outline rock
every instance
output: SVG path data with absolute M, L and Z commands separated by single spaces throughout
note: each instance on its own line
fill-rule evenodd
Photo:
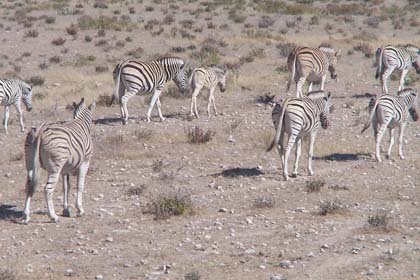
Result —
M 280 262 L 279 265 L 281 268 L 288 269 L 291 267 L 291 262 L 288 260 L 284 260 Z
M 271 277 L 270 275 L 270 280 L 285 280 L 287 279 L 280 275 L 272 275 Z
M 33 269 L 32 264 L 28 264 L 25 269 L 27 271 L 25 272 L 32 273 L 33 271 Z
M 218 211 L 218 212 L 222 212 L 223 213 L 228 212 L 228 209 L 224 208 L 220 208 Z
M 67 269 L 64 273 L 65 276 L 69 277 L 73 276 L 73 270 L 71 269 Z
M 95 277 L 95 280 L 103 280 L 103 276 L 99 274 L 100 275 L 96 275 Z

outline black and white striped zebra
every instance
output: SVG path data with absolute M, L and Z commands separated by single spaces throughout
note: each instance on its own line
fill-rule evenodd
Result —
M 9 115 L 9 106 L 14 105 L 18 113 L 21 130 L 24 133 L 23 113 L 21 107 L 21 99 L 29 113 L 32 109 L 32 87 L 24 81 L 17 79 L 0 79 L 0 103 L 4 108 L 4 119 L 3 124 L 6 135 L 8 132 L 7 127 Z
M 387 85 L 388 79 L 391 75 L 394 70 L 398 70 L 402 72 L 401 73 L 398 91 L 404 89 L 405 78 L 411 66 L 413 66 L 418 74 L 420 74 L 420 49 L 411 45 L 407 45 L 402 47 L 387 46 L 382 48 L 378 48 L 376 52 L 377 71 L 375 77 L 376 79 L 380 78 L 382 89 L 382 93 L 388 94 L 388 89 Z
M 185 69 L 185 64 L 183 60 L 177 57 L 165 57 L 149 62 L 145 62 L 129 59 L 118 64 L 113 71 L 114 80 L 116 85 L 111 103 L 117 98 L 120 102 L 120 107 L 123 123 L 125 125 L 128 121 L 128 116 L 127 103 L 129 99 L 138 94 L 153 94 L 147 114 L 147 121 L 150 122 L 151 113 L 155 104 L 157 104 L 158 113 L 161 120 L 165 120 L 161 112 L 161 103 L 159 97 L 164 86 L 168 81 L 173 80 L 179 88 L 181 92 L 186 92 L 187 86 Z
M 341 55 L 341 50 L 336 52 L 331 48 L 322 47 L 314 49 L 315 48 L 301 47 L 297 47 L 288 55 L 287 64 L 289 72 L 289 76 L 287 86 L 288 93 L 293 79 L 296 83 L 296 97 L 303 97 L 302 87 L 307 79 L 309 83 L 308 93 L 312 91 L 312 86 L 313 82 L 320 81 L 320 90 L 324 90 L 324 88 L 328 71 L 330 72 L 332 80 L 337 78 L 337 69 L 338 59 Z
M 69 174 L 77 174 L 77 196 L 76 201 L 77 215 L 81 217 L 84 213 L 82 206 L 82 194 L 84 186 L 85 177 L 87 173 L 92 155 L 92 115 L 95 108 L 95 103 L 87 107 L 83 98 L 79 104 L 73 104 L 74 108 L 74 118 L 71 122 L 65 123 L 44 123 L 37 129 L 33 128 L 27 135 L 25 143 L 25 153 L 27 174 L 26 193 L 26 201 L 24 211 L 24 223 L 28 223 L 30 219 L 30 203 L 39 179 L 39 172 L 40 166 L 48 172 L 48 179 L 44 190 L 47 204 L 49 218 L 54 222 L 58 221 L 58 217 L 55 212 L 52 199 L 54 189 L 61 175 L 63 182 L 64 202 L 63 216 L 70 216 L 68 204 L 68 194 L 70 186 Z
M 283 173 L 285 180 L 288 180 L 288 159 L 293 146 L 297 141 L 296 152 L 296 157 L 293 172 L 293 177 L 297 176 L 299 159 L 301 154 L 301 146 L 302 138 L 307 135 L 309 136 L 308 163 L 308 174 L 313 176 L 312 162 L 314 143 L 320 122 L 322 128 L 327 129 L 330 124 L 329 120 L 330 94 L 326 95 L 323 91 L 315 91 L 310 93 L 302 98 L 286 98 L 280 106 L 280 113 L 276 107 L 272 114 L 280 114 L 278 122 L 276 122 L 277 116 L 272 116 L 273 123 L 277 123 L 276 134 L 270 146 L 266 151 L 270 151 L 276 144 L 283 166 Z M 287 143 L 285 147 L 283 141 L 285 132 L 288 136 Z
M 403 143 L 404 131 L 408 121 L 409 114 L 415 122 L 419 119 L 418 102 L 418 97 L 416 89 L 407 88 L 398 92 L 396 96 L 387 94 L 381 95 L 375 99 L 371 99 L 369 103 L 369 108 L 370 116 L 362 131 L 362 134 L 373 122 L 373 129 L 375 140 L 375 157 L 378 162 L 381 162 L 380 149 L 381 141 L 386 130 L 388 127 L 390 137 L 388 150 L 386 156 L 390 157 L 392 147 L 394 143 L 394 138 L 393 136 L 395 127 L 399 127 L 399 158 L 404 159 L 402 148 Z
M 215 115 L 218 115 L 215 103 L 214 92 L 217 86 L 219 86 L 220 91 L 223 92 L 226 90 L 227 71 L 223 69 L 219 66 L 213 66 L 204 68 L 203 67 L 195 68 L 192 72 L 190 77 L 189 84 L 193 92 L 191 100 L 190 115 L 199 118 L 197 107 L 197 97 L 203 87 L 209 89 L 209 97 L 207 110 L 209 118 L 210 116 L 210 108 L 212 102 Z

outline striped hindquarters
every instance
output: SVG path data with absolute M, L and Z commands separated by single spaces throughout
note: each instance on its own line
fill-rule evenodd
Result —
M 319 49 L 310 48 L 306 47 L 298 47 L 292 52 L 292 56 L 296 56 L 296 74 L 299 74 L 299 76 L 305 75 L 306 77 L 309 73 L 313 72 L 316 76 L 320 77 L 326 74 L 328 70 L 329 65 L 329 61 L 327 56 L 324 52 Z M 299 73 L 299 70 L 303 72 Z

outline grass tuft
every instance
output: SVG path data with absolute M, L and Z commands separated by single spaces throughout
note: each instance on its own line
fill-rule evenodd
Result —
M 322 189 L 321 188 L 325 186 L 325 181 L 321 180 L 310 180 L 312 181 L 307 181 L 305 187 L 307 192 L 310 193 L 314 192 L 318 192 Z
M 172 216 L 178 216 L 182 215 L 191 210 L 192 206 L 192 202 L 189 194 L 184 193 L 180 190 L 176 191 L 178 192 L 160 194 L 150 202 L 145 213 L 152 214 L 155 216 L 155 219 L 166 219 Z
M 193 126 L 195 127 L 189 127 L 186 132 L 187 136 L 188 142 L 194 144 L 200 144 L 209 142 L 212 139 L 215 134 L 216 133 L 210 130 L 209 130 L 205 132 L 204 130 L 197 126 Z

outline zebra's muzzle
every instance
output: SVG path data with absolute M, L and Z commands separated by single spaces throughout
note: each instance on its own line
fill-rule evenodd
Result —
M 334 79 L 338 78 L 337 77 L 337 74 L 331 74 L 331 78 Z
M 324 129 L 326 129 L 330 126 L 330 122 L 327 120 L 321 122 L 321 127 Z
M 28 112 L 31 112 L 32 111 L 32 107 L 28 107 L 26 108 Z
M 417 111 L 413 111 L 412 113 L 411 111 L 411 114 L 413 121 L 418 121 L 419 119 L 419 113 Z

